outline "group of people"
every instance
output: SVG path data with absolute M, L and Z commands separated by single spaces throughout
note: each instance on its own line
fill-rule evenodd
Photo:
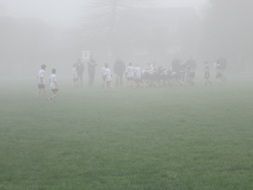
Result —
M 149 64 L 145 67 L 141 67 L 141 66 L 130 63 L 127 65 L 121 60 L 116 61 L 111 70 L 106 63 L 102 70 L 102 77 L 104 82 L 104 86 L 108 88 L 112 87 L 113 73 L 115 77 L 116 86 L 123 86 L 123 80 L 125 79 L 127 83 L 127 86 L 134 87 L 145 87 L 164 86 L 173 84 L 178 85 L 194 85 L 196 76 L 197 68 L 197 64 L 192 58 L 184 62 L 177 59 L 175 59 L 170 66 L 156 66 L 153 64 Z M 213 66 L 212 64 L 205 62 L 204 67 L 204 73 L 203 77 L 205 85 L 211 85 L 211 66 L 215 67 L 214 68 L 216 73 L 215 79 L 221 81 L 225 81 L 226 59 L 218 59 Z
M 116 86 L 118 87 L 123 85 L 124 78 L 125 80 L 126 78 L 128 86 L 152 86 L 157 85 L 160 83 L 164 84 L 168 82 L 173 79 L 180 81 L 182 75 L 185 71 L 180 68 L 185 68 L 177 65 L 174 66 L 173 70 L 163 67 L 155 67 L 151 64 L 144 68 L 138 65 L 131 64 L 130 62 L 127 66 L 122 60 L 117 60 L 114 64 L 112 70 L 107 63 L 102 67 L 102 76 L 103 86 L 107 88 L 111 88 L 113 80 L 113 74 L 115 76 Z M 73 66 L 73 81 L 74 85 L 83 86 L 84 66 L 86 64 L 79 59 Z M 86 62 L 87 65 L 88 83 L 91 87 L 94 83 L 96 73 L 96 69 L 97 65 L 93 58 L 92 60 Z M 192 80 L 194 76 L 193 70 L 194 70 L 192 66 L 187 66 L 187 76 L 190 83 L 193 83 Z
M 47 98 L 50 100 L 54 100 L 57 95 L 58 89 L 58 85 L 56 77 L 56 69 L 53 68 L 51 71 L 51 73 L 48 80 L 48 84 L 47 82 L 46 75 L 46 69 L 47 67 L 44 63 L 43 66 L 42 64 L 38 73 L 38 85 L 39 95 L 42 96 L 42 95 L 45 96 L 46 94 L 47 85 L 49 85 L 50 91 L 51 89 L 51 93 L 50 97 Z
M 215 65 L 216 74 L 215 79 L 219 81 L 225 81 L 225 74 L 224 74 L 227 67 L 227 61 L 223 58 L 216 60 L 214 67 Z M 207 86 L 212 84 L 211 79 L 210 81 L 211 76 L 211 72 L 210 65 L 208 62 L 205 62 L 204 71 L 205 69 L 204 73 L 205 85 L 207 85 Z
M 83 86 L 84 82 L 84 75 L 85 67 L 84 63 L 81 59 L 77 59 L 79 60 L 73 65 L 72 69 L 73 81 L 75 85 L 78 85 Z M 88 61 L 86 61 L 87 65 L 88 75 L 88 82 L 89 86 L 93 86 L 95 80 L 96 70 L 97 65 L 94 59 L 92 58 Z
M 117 87 L 123 86 L 123 81 L 126 80 L 127 86 L 132 87 L 152 87 L 165 86 L 173 84 L 178 85 L 194 85 L 196 76 L 197 66 L 196 62 L 192 58 L 184 62 L 175 58 L 169 66 L 156 66 L 153 64 L 148 64 L 144 67 L 130 63 L 127 66 L 122 60 L 117 60 L 111 69 L 107 63 L 102 67 L 101 77 L 103 82 L 103 87 L 108 88 L 113 88 L 113 81 L 115 81 L 116 88 Z M 90 59 L 90 60 L 84 63 L 80 58 L 73 66 L 73 81 L 74 85 L 83 86 L 84 82 L 84 74 L 87 65 L 88 85 L 91 86 L 95 83 L 96 69 L 97 65 L 94 59 Z M 48 84 L 52 94 L 49 98 L 50 100 L 54 100 L 57 95 L 58 90 L 58 86 L 56 78 L 56 69 L 52 69 L 49 79 L 50 80 L 46 80 L 46 65 L 42 64 L 40 69 L 38 73 L 38 87 L 40 95 L 46 94 L 46 87 Z M 217 80 L 224 81 L 225 80 L 224 73 L 226 69 L 226 64 L 227 64 L 225 59 L 220 59 L 215 62 L 216 78 Z M 205 85 L 211 85 L 211 64 L 208 62 L 204 62 L 204 74 L 203 76 Z

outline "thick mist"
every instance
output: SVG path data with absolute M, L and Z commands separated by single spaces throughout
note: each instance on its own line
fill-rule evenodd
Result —
M 0 190 L 180 190 L 253 190 L 253 84 L 253 0 L 0 0 Z
M 140 65 L 151 63 L 159 65 L 170 65 L 174 59 L 195 59 L 200 66 L 206 61 L 213 62 L 223 56 L 230 64 L 230 69 L 234 72 L 250 71 L 252 59 L 252 32 L 253 28 L 251 20 L 253 15 L 250 9 L 252 1 L 222 0 L 182 0 L 178 1 L 172 0 L 161 0 L 157 1 L 151 0 L 144 1 L 130 0 L 42 0 L 0 0 L 0 57 L 1 77 L 18 77 L 33 78 L 41 64 L 45 64 L 50 67 L 55 67 L 59 70 L 59 74 L 66 77 L 70 76 L 72 66 L 81 55 L 82 50 L 90 50 L 96 62 L 100 67 L 106 62 L 112 65 L 117 58 Z

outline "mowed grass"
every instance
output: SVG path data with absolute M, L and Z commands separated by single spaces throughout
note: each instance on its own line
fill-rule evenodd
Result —
M 62 87 L 60 94 L 55 103 L 51 103 L 44 99 L 38 98 L 35 90 L 28 86 L 19 86 L 18 88 L 2 87 L 0 95 L 0 190 L 121 190 L 241 190 L 253 190 L 253 86 L 249 85 L 240 86 L 219 85 L 208 88 L 202 86 L 196 87 L 185 87 L 138 89 L 114 89 L 110 90 L 98 89 L 73 89 L 69 87 Z

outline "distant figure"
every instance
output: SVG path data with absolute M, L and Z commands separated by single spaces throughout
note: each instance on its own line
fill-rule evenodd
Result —
M 112 88 L 112 74 L 111 70 L 108 66 L 106 63 L 103 75 L 105 82 L 105 87 L 108 88 Z
M 52 92 L 52 96 L 48 99 L 53 100 L 54 100 L 58 92 L 58 86 L 56 78 L 56 69 L 52 69 L 52 72 L 49 79 L 49 85 Z
M 172 62 L 171 67 L 172 65 L 173 79 L 174 79 L 176 83 L 181 84 L 182 82 L 182 81 L 183 75 L 182 77 L 183 72 L 182 70 L 183 68 L 181 62 L 181 60 L 179 59 L 174 59 Z
M 205 81 L 205 85 L 207 86 L 212 84 L 210 80 L 210 68 L 208 64 L 208 62 L 206 62 L 205 65 L 204 77 Z
M 76 64 L 77 66 L 76 67 L 77 71 L 78 79 L 80 86 L 83 86 L 84 80 L 83 76 L 84 74 L 84 65 L 81 59 L 79 59 Z
M 96 68 L 97 65 L 94 59 L 93 58 L 87 63 L 88 69 L 88 80 L 89 86 L 93 86 L 95 78 Z
M 45 88 L 46 88 L 45 82 L 46 83 L 45 79 L 46 65 L 44 64 L 42 65 L 41 66 L 41 67 L 38 73 L 38 85 L 39 95 L 45 94 L 46 92 Z
M 74 64 L 72 68 L 72 73 L 73 81 L 74 87 L 78 81 L 78 75 L 77 68 L 77 64 Z
M 133 63 L 129 63 L 128 67 L 127 65 L 126 73 L 126 77 L 128 82 L 128 86 L 132 86 L 133 85 L 134 75 L 134 68 L 132 64 Z
M 222 58 L 221 58 L 217 60 L 216 65 L 216 79 L 220 81 L 225 81 L 225 77 L 224 74 L 227 66 L 227 62 L 226 59 Z
M 155 72 L 155 68 L 154 68 L 153 64 L 147 63 L 147 67 L 144 69 L 142 69 L 142 74 L 141 72 L 142 78 L 142 80 L 145 87 L 152 86 L 153 84 L 153 77 Z
M 126 68 L 126 66 L 124 62 L 120 60 L 117 60 L 114 65 L 114 68 L 113 69 L 116 76 L 116 86 L 122 86 L 123 84 L 123 78 Z
M 102 86 L 105 87 L 106 87 L 106 72 L 108 65 L 109 64 L 105 63 L 101 70 L 102 76 L 102 82 L 103 82 Z
M 142 82 L 142 71 L 141 67 L 137 66 L 135 67 L 134 68 L 134 80 L 136 87 L 140 87 Z
M 185 66 L 185 78 L 187 83 L 191 85 L 194 85 L 195 73 L 197 65 L 194 59 L 190 59 L 186 61 Z

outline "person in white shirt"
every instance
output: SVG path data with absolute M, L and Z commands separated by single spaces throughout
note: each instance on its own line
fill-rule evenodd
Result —
M 132 86 L 133 85 L 134 77 L 135 68 L 133 67 L 132 63 L 129 63 L 128 67 L 127 65 L 126 73 L 126 77 L 128 82 L 128 86 Z
M 128 67 L 127 65 L 126 74 L 127 80 L 131 81 L 132 79 L 133 81 L 134 75 L 134 68 L 132 64 L 133 63 L 129 63 Z
M 106 83 L 106 88 L 112 88 L 112 72 L 110 68 L 109 69 L 108 65 L 105 65 L 104 75 L 105 85 Z
M 137 66 L 135 67 L 134 68 L 134 79 L 136 86 L 136 87 L 140 87 L 142 80 L 142 71 L 141 67 Z
M 103 85 L 101 86 L 106 87 L 106 71 L 108 66 L 106 62 L 105 65 L 102 67 L 101 72 L 103 84 Z
M 49 86 L 52 92 L 52 96 L 48 99 L 52 100 L 55 99 L 56 96 L 58 92 L 58 86 L 56 76 L 56 69 L 52 69 L 52 72 L 49 79 Z
M 45 89 L 46 91 L 46 87 L 45 83 L 46 79 L 45 80 L 46 65 L 44 64 L 42 65 L 41 66 L 41 67 L 38 73 L 38 85 L 39 95 L 45 94 L 46 93 Z

